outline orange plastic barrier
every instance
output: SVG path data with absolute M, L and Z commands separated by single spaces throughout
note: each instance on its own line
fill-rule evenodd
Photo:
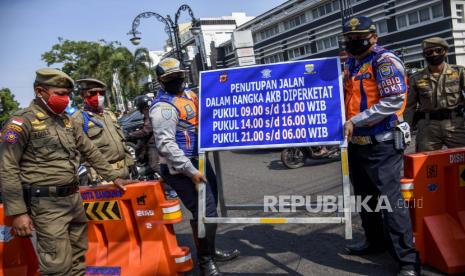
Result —
M 165 200 L 164 192 L 159 182 L 143 182 L 127 186 L 127 191 L 123 193 L 113 186 L 102 186 L 81 188 L 81 193 L 89 222 L 89 248 L 86 255 L 87 275 L 179 275 L 192 269 L 193 265 L 188 247 L 178 247 L 173 225 L 183 220 L 179 200 Z
M 29 276 L 39 275 L 38 270 L 38 261 L 30 238 L 21 238 L 13 235 L 12 224 L 12 217 L 4 217 L 4 213 L 3 204 L 0 204 L 0 275 L 5 276 L 13 275 L 18 276 L 22 275 Z
M 454 149 L 406 155 L 404 161 L 404 178 L 401 182 L 401 191 L 409 204 L 411 213 L 416 248 L 419 252 L 421 261 L 449 274 L 465 273 L 465 148 Z

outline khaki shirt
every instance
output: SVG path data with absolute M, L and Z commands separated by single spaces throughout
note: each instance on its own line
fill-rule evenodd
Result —
M 414 113 L 417 109 L 417 103 L 419 111 L 424 112 L 431 112 L 441 110 L 453 110 L 464 105 L 463 87 L 464 75 L 464 67 L 456 65 L 450 65 L 446 63 L 443 70 L 438 78 L 435 78 L 431 73 L 427 67 L 411 76 L 409 80 L 409 89 L 407 106 L 404 116 L 407 122 L 412 125 Z
M 2 193 L 6 216 L 26 213 L 26 207 L 23 197 L 22 186 L 59 186 L 72 184 L 78 182 L 77 172 L 79 167 L 81 154 L 102 175 L 110 182 L 118 177 L 110 165 L 74 121 L 66 115 L 57 116 L 51 115 L 33 100 L 29 107 L 18 111 L 12 116 L 2 130 L 2 141 L 0 141 L 0 182 L 2 186 Z

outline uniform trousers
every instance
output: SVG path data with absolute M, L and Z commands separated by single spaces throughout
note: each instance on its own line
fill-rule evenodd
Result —
M 430 151 L 442 149 L 444 145 L 449 148 L 464 147 L 465 145 L 465 123 L 463 117 L 456 117 L 452 119 L 438 120 L 429 120 L 423 119 L 418 122 L 417 126 L 418 130 L 416 138 L 416 146 L 417 152 Z
M 176 174 L 174 175 L 170 174 L 169 170 L 166 164 L 161 164 L 160 168 L 162 176 L 166 183 L 174 189 L 185 206 L 192 214 L 192 220 L 197 221 L 198 217 L 198 193 L 195 188 L 195 185 L 190 178 L 182 174 Z M 216 176 L 209 161 L 207 159 L 206 166 L 206 177 L 208 181 L 206 188 L 206 217 L 218 217 L 217 211 L 218 193 Z M 198 161 L 193 159 L 192 162 L 194 166 L 198 168 Z
M 47 197 L 31 197 L 31 216 L 37 236 L 37 250 L 39 262 L 40 275 L 67 275 L 85 275 L 86 269 L 85 260 L 85 256 L 88 246 L 88 236 L 87 220 L 80 193 L 77 192 L 68 196 L 58 197 L 51 196 Z
M 403 199 L 400 190 L 400 182 L 403 157 L 403 150 L 399 150 L 395 149 L 393 140 L 367 145 L 359 145 L 350 143 L 348 148 L 349 172 L 355 195 L 359 196 L 363 199 L 368 196 L 372 196 L 367 205 L 371 210 L 361 209 L 360 214 L 362 222 L 362 226 L 365 232 L 366 239 L 371 245 L 382 248 L 387 248 L 396 261 L 403 267 L 417 268 L 417 255 L 413 245 L 413 236 L 411 222 L 408 208 L 404 208 Z M 376 212 L 376 206 L 383 207 Z M 387 201 L 391 209 L 387 208 Z M 378 205 L 378 202 L 383 203 L 383 205 Z M 380 201 L 382 195 L 384 201 Z

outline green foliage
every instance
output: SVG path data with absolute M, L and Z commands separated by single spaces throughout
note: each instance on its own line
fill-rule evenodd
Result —
M 140 84 L 141 80 L 150 74 L 154 77 L 153 70 L 146 66 L 151 63 L 148 50 L 144 48 L 137 49 L 134 54 L 125 47 L 122 47 L 120 43 L 115 41 L 109 42 L 101 39 L 97 42 L 65 40 L 59 37 L 59 43 L 52 46 L 51 50 L 42 54 L 42 59 L 49 65 L 57 65 L 61 66 L 63 71 L 67 73 L 74 79 L 86 76 L 96 78 L 106 83 L 110 89 L 112 85 L 113 72 L 118 72 L 124 99 L 131 99 L 141 93 L 143 89 Z
M 9 118 L 12 113 L 19 109 L 19 104 L 14 98 L 14 96 L 11 91 L 7 88 L 3 88 L 1 89 L 0 90 L 0 101 L 2 106 L 2 110 L 0 113 L 0 126 L 2 126 L 5 121 Z

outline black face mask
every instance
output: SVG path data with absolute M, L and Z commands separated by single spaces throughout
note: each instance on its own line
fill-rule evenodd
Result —
M 355 40 L 346 41 L 345 43 L 345 47 L 346 49 L 351 55 L 356 56 L 360 55 L 366 52 L 372 45 L 370 42 L 370 38 Z
M 172 94 L 178 94 L 178 93 L 183 91 L 184 87 L 184 83 L 185 79 L 183 78 L 177 78 L 162 83 L 165 91 Z
M 429 56 L 425 57 L 426 60 L 429 65 L 431 65 L 435 66 L 439 65 L 443 63 L 445 58 L 445 55 L 432 55 L 434 56 Z

